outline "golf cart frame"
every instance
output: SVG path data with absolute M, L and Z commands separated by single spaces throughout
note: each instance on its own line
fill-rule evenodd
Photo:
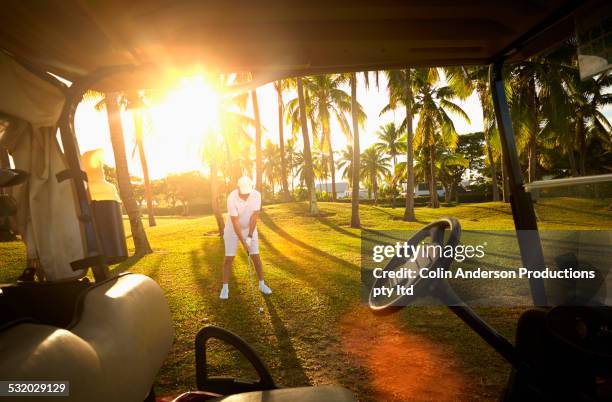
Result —
M 508 174 L 512 212 L 523 264 L 532 269 L 543 269 L 544 259 L 533 203 L 524 185 L 509 108 L 504 89 L 503 70 L 505 63 L 523 48 L 530 46 L 540 38 L 549 34 L 551 27 L 570 18 L 580 5 L 580 1 L 571 1 L 548 18 L 527 32 L 490 60 L 490 85 L 496 117 L 501 139 L 502 151 Z M 123 66 L 101 69 L 72 83 L 69 87 L 54 79 L 46 72 L 28 61 L 11 54 L 16 61 L 31 72 L 61 89 L 66 98 L 58 123 L 68 169 L 58 175 L 58 180 L 71 180 L 78 201 L 77 212 L 87 245 L 87 257 L 71 264 L 74 270 L 91 268 L 96 282 L 103 282 L 111 277 L 97 232 L 86 181 L 86 176 L 81 165 L 80 151 L 76 136 L 74 121 L 77 107 L 85 92 L 102 80 L 111 79 L 114 74 L 136 72 L 151 68 L 151 66 Z M 225 330 L 209 327 L 202 330 L 196 338 L 196 376 L 199 389 L 226 395 L 254 390 L 263 390 L 276 388 L 268 370 L 253 350 L 241 339 Z M 260 375 L 260 382 L 246 385 L 233 380 L 213 380 L 207 377 L 205 348 L 207 340 L 212 338 L 220 339 L 232 345 L 246 356 Z M 456 305 L 449 308 L 519 371 L 528 371 L 528 364 L 514 346 L 490 326 L 466 305 Z M 548 306 L 543 279 L 530 279 L 531 295 L 535 306 Z M 288 78 L 279 76 L 274 79 Z

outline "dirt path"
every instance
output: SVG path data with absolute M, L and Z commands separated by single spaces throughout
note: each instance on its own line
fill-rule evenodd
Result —
M 395 316 L 375 317 L 363 306 L 346 315 L 341 324 L 343 349 L 354 359 L 355 363 L 365 368 L 370 374 L 370 386 L 376 394 L 372 396 L 375 401 L 434 401 L 438 402 L 470 400 L 467 382 L 463 376 L 456 360 L 450 352 L 419 335 L 410 334 L 401 330 Z

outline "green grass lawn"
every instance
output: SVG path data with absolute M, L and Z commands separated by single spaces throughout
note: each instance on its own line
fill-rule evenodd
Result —
M 159 375 L 156 387 L 158 395 L 176 393 L 195 388 L 193 341 L 198 330 L 205 325 L 213 324 L 232 330 L 250 342 L 268 364 L 277 383 L 288 386 L 335 383 L 349 387 L 358 394 L 360 400 L 385 399 L 401 399 L 401 395 L 382 389 L 380 373 L 392 372 L 376 365 L 390 356 L 376 355 L 408 343 L 402 341 L 414 338 L 431 349 L 432 361 L 458 378 L 457 393 L 450 400 L 495 400 L 506 382 L 510 366 L 446 309 L 441 307 L 407 307 L 397 315 L 383 318 L 373 317 L 360 303 L 360 231 L 349 228 L 350 204 L 319 203 L 324 216 L 318 218 L 307 216 L 305 203 L 266 206 L 259 227 L 261 252 L 267 281 L 275 292 L 268 298 L 257 297 L 266 310 L 261 316 L 251 302 L 245 254 L 236 257 L 228 302 L 219 300 L 223 243 L 217 236 L 213 217 L 187 218 L 158 218 L 158 227 L 146 229 L 155 252 L 140 259 L 132 258 L 112 268 L 114 272 L 132 271 L 145 274 L 156 280 L 164 290 L 172 311 L 175 331 L 175 344 Z M 370 206 L 361 206 L 362 225 L 368 229 L 415 229 L 440 216 L 455 216 L 460 220 L 464 229 L 513 229 L 509 206 L 501 203 L 485 203 L 433 209 L 417 208 L 419 223 L 408 224 L 400 220 L 403 210 Z M 574 229 L 612 229 L 612 216 L 603 203 L 588 207 L 579 200 L 563 200 L 538 209 L 542 228 L 564 229 L 570 220 Z M 479 313 L 505 336 L 513 338 L 515 322 L 523 309 L 518 307 L 478 307 Z M 0 281 L 13 280 L 23 265 L 23 247 L 18 242 L 0 243 Z M 244 362 L 220 345 L 213 344 L 211 363 L 215 372 L 246 375 Z M 427 379 L 405 371 L 412 355 L 417 365 L 423 356 L 413 353 L 394 363 L 406 382 L 424 382 L 426 389 L 423 399 L 440 400 L 427 390 L 437 388 L 435 368 Z M 372 346 L 371 354 L 356 352 L 351 336 L 362 336 L 366 346 Z M 389 342 L 389 349 L 375 349 L 385 342 Z M 387 340 L 390 331 L 395 338 Z

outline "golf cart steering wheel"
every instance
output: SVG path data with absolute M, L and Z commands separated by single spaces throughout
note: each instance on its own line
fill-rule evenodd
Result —
M 387 277 L 390 271 L 400 271 L 407 268 L 417 272 L 423 268 L 447 270 L 454 258 L 441 255 L 418 255 L 414 261 L 406 257 L 393 257 L 383 269 L 383 275 L 375 280 L 369 293 L 368 301 L 370 308 L 374 313 L 387 314 L 395 312 L 412 303 L 420 297 L 444 295 L 444 292 L 437 292 L 440 284 L 445 282 L 435 278 L 423 278 L 418 275 L 414 278 L 404 278 L 400 279 Z M 458 245 L 461 233 L 460 223 L 454 218 L 444 218 L 426 225 L 406 242 L 408 246 L 415 246 L 419 244 L 441 245 L 443 249 L 448 246 L 454 247 Z M 374 296 L 374 289 L 383 287 L 394 288 L 398 285 L 406 287 L 413 286 L 413 293 L 409 295 L 402 295 L 395 292 L 391 296 L 381 295 Z

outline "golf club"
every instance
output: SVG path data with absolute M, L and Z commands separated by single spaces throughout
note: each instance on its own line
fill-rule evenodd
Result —
M 252 260 L 250 255 L 251 254 L 247 252 L 248 260 L 249 280 L 250 285 L 251 289 L 253 304 L 255 306 L 257 306 L 256 300 L 255 291 L 253 283 L 252 264 Z M 260 314 L 264 312 L 264 308 L 260 306 L 258 310 Z

